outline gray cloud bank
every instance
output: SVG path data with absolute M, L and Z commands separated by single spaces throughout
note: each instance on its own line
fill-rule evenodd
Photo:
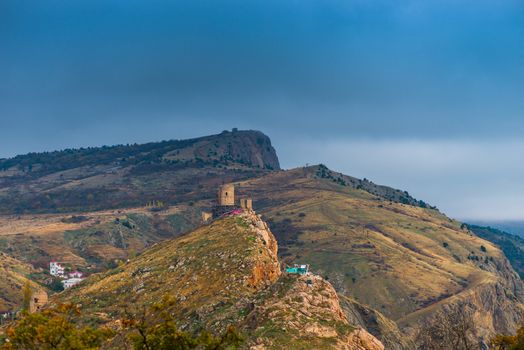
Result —
M 412 140 L 382 140 L 362 139 L 357 141 L 320 141 L 310 140 L 304 141 L 296 140 L 280 147 L 282 163 L 289 166 L 301 166 L 307 163 L 323 163 L 342 172 L 359 177 L 365 177 L 375 182 L 407 190 L 413 195 L 439 207 L 442 211 L 456 218 L 467 220 L 479 219 L 488 220 L 524 220 L 524 165 L 517 156 L 524 148 L 524 140 L 490 141 Z
M 273 137 L 286 166 L 322 162 L 345 172 L 406 189 L 459 217 L 518 217 L 524 190 L 517 180 L 523 171 L 516 165 L 522 146 L 524 100 L 521 95 L 524 88 L 524 5 L 521 1 L 467 0 L 351 0 L 179 0 L 127 0 L 0 0 L 0 158 L 27 152 L 93 145 L 140 142 L 199 136 L 234 127 L 262 130 Z

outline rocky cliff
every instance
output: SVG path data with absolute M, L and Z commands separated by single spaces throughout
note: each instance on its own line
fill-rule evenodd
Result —
M 47 212 L 69 212 L 141 206 L 152 200 L 174 203 L 185 203 L 215 192 L 216 185 L 220 183 L 256 177 L 280 168 L 278 158 L 269 138 L 260 131 L 239 131 L 235 129 L 220 134 L 185 140 L 174 140 L 143 144 L 109 146 L 77 149 L 22 155 L 9 159 L 0 160 L 0 214 Z
M 243 213 L 220 219 L 179 238 L 158 244 L 123 266 L 103 274 L 93 276 L 77 287 L 56 296 L 54 301 L 69 301 L 81 305 L 90 322 L 113 325 L 121 318 L 126 308 L 149 304 L 165 295 L 172 295 L 178 300 L 171 311 L 183 329 L 197 332 L 204 329 L 219 333 L 231 325 L 235 325 L 246 338 L 244 348 L 257 349 L 383 349 L 382 343 L 358 325 L 352 325 L 341 308 L 337 294 L 330 284 L 317 275 L 293 276 L 282 274 L 277 255 L 277 242 L 265 222 L 252 212 Z
M 341 306 L 347 318 L 351 324 L 358 325 L 365 329 L 382 342 L 386 349 L 395 350 L 406 350 L 413 349 L 416 347 L 414 342 L 409 339 L 406 335 L 401 332 L 396 323 L 386 317 L 378 311 L 359 303 L 355 300 L 346 296 L 340 296 L 341 300 Z
M 355 320 L 388 345 L 393 343 L 408 349 L 410 342 L 398 339 L 414 334 L 423 321 L 431 318 L 436 311 L 457 304 L 470 306 L 475 312 L 475 324 L 478 336 L 485 341 L 496 332 L 513 333 L 522 321 L 522 282 L 512 269 L 502 251 L 495 245 L 476 236 L 460 223 L 427 206 L 405 204 L 403 200 L 395 201 L 388 193 L 368 188 L 359 188 L 342 177 L 318 167 L 309 167 L 274 173 L 252 180 L 241 182 L 237 187 L 239 194 L 247 193 L 256 198 L 256 207 L 266 218 L 277 237 L 280 257 L 285 261 L 299 261 L 312 264 L 317 273 L 329 280 L 339 294 L 358 302 L 362 307 L 353 307 L 359 315 Z

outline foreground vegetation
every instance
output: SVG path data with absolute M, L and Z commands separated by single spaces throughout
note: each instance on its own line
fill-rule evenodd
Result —
M 242 343 L 242 339 L 233 327 L 228 327 L 225 333 L 218 337 L 206 332 L 195 335 L 182 331 L 178 327 L 172 315 L 166 311 L 174 302 L 172 298 L 166 296 L 162 301 L 154 304 L 148 308 L 144 308 L 137 312 L 127 312 L 125 317 L 115 328 L 86 326 L 75 323 L 81 312 L 78 306 L 70 303 L 62 304 L 39 313 L 31 314 L 26 313 L 17 323 L 7 329 L 6 336 L 1 342 L 0 350 L 39 350 L 56 349 L 63 350 L 126 349 L 144 350 L 155 349 L 159 350 L 176 349 L 182 350 L 191 349 L 216 350 L 235 349 Z
M 511 336 L 507 335 L 499 335 L 494 338 L 491 343 L 492 349 L 497 350 L 524 350 L 524 327 L 521 327 L 516 334 Z

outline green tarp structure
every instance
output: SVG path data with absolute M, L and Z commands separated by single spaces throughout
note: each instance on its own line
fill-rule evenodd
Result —
M 309 269 L 309 265 L 296 265 L 296 264 L 292 267 L 286 267 L 286 273 L 293 274 L 305 275 L 307 274 Z

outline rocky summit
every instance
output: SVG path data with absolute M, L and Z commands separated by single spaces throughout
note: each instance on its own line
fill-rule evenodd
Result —
M 362 328 L 349 322 L 340 305 L 340 301 L 333 287 L 320 276 L 312 274 L 302 276 L 283 273 L 277 257 L 277 242 L 265 222 L 252 211 L 244 211 L 238 214 L 224 217 L 176 239 L 157 244 L 126 264 L 104 274 L 94 275 L 75 288 L 55 296 L 53 302 L 72 302 L 82 305 L 82 316 L 86 322 L 116 326 L 125 309 L 151 304 L 168 294 L 176 297 L 176 303 L 171 310 L 182 329 L 194 332 L 204 329 L 219 333 L 231 325 L 235 326 L 246 339 L 243 349 L 384 349 L 382 343 Z
M 452 219 L 431 205 L 403 191 L 333 171 L 322 164 L 282 170 L 269 138 L 260 132 L 234 130 L 196 139 L 30 154 L 0 161 L 0 219 L 0 250 L 3 263 L 0 273 L 6 282 L 0 286 L 0 310 L 14 316 L 24 303 L 23 290 L 28 281 L 35 293 L 46 292 L 54 302 L 70 301 L 83 307 L 82 322 L 116 327 L 129 308 L 148 306 L 169 294 L 177 300 L 171 311 L 182 329 L 196 333 L 207 330 L 219 335 L 232 324 L 246 337 L 245 347 L 274 348 L 312 347 L 359 348 L 420 349 L 420 334 L 432 332 L 440 320 L 465 312 L 471 319 L 471 339 L 485 347 L 496 334 L 514 334 L 524 322 L 524 284 L 514 269 L 522 274 L 521 241 L 492 229 L 468 225 Z M 49 264 L 52 259 L 90 276 L 85 282 L 59 294 L 61 279 L 50 275 Z M 309 264 L 314 275 L 304 276 L 285 273 L 284 265 Z

